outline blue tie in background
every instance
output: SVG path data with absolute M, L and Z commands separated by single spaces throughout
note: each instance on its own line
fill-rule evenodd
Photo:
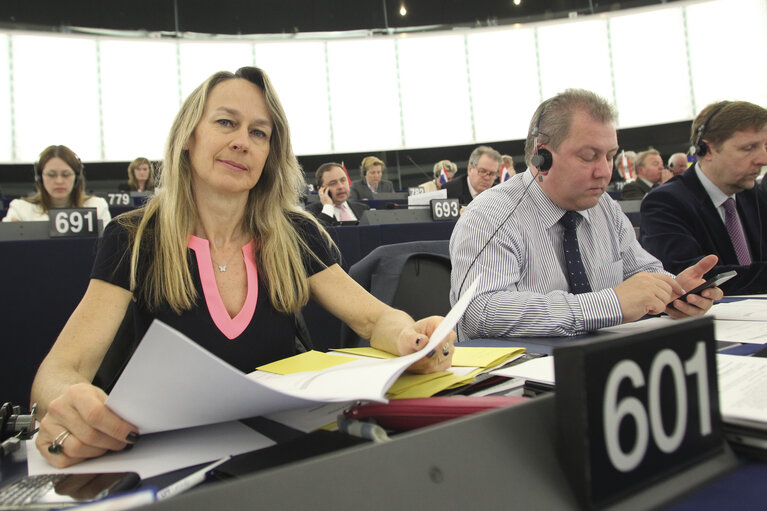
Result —
M 565 261 L 567 269 L 571 292 L 577 294 L 591 292 L 591 287 L 582 261 L 578 242 L 576 229 L 581 217 L 576 211 L 567 211 L 558 222 L 564 227 L 563 245 Z

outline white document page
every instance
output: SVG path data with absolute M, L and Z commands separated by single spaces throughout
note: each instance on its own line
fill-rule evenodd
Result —
M 493 371 L 490 374 L 512 378 L 516 378 L 553 385 L 555 383 L 554 364 L 554 356 L 546 356 L 533 359 L 523 363 L 509 367 Z
M 725 320 L 714 319 L 715 331 L 715 339 L 721 341 L 727 341 L 743 343 L 760 344 L 767 344 L 767 322 L 755 321 L 747 321 Z
M 445 188 L 431 192 L 428 192 L 420 194 L 410 195 L 408 198 L 408 207 L 415 206 L 430 206 L 430 201 L 433 199 L 447 198 L 447 191 Z
M 714 315 L 716 319 L 721 320 L 760 321 L 767 322 L 767 301 L 763 299 L 746 299 L 734 302 L 718 303 L 712 306 L 709 313 Z
M 57 469 L 48 464 L 34 445 L 34 439 L 26 442 L 28 471 L 30 476 L 38 474 L 120 472 L 126 471 L 137 472 L 144 479 L 181 468 L 215 460 L 228 455 L 235 455 L 271 446 L 275 442 L 240 422 L 231 422 L 142 436 L 130 450 L 110 453 L 98 458 L 94 458 L 63 469 Z
M 725 422 L 756 423 L 758 428 L 767 431 L 767 358 L 717 354 L 717 368 L 720 398 L 720 411 Z
M 424 357 L 442 343 L 464 312 L 477 286 L 478 278 L 467 290 L 432 335 L 428 344 L 420 351 L 394 359 L 357 361 L 320 371 L 307 372 L 259 381 L 245 374 L 208 352 L 179 332 L 159 321 L 153 322 L 106 401 L 107 406 L 124 419 L 137 426 L 142 436 L 150 433 L 223 422 L 301 408 L 309 408 L 325 402 L 343 402 L 357 400 L 385 401 L 385 392 L 407 367 Z

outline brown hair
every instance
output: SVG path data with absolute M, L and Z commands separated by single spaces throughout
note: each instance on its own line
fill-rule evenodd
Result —
M 83 207 L 84 202 L 91 197 L 84 194 L 85 181 L 83 171 L 83 164 L 77 155 L 69 147 L 62 145 L 50 145 L 41 152 L 38 160 L 34 165 L 36 194 L 26 200 L 34 204 L 39 204 L 44 212 L 48 212 L 52 206 L 52 201 L 50 196 L 43 185 L 43 177 L 42 173 L 47 162 L 54 158 L 59 158 L 65 162 L 72 170 L 75 174 L 75 182 L 69 197 L 69 202 L 68 206 L 72 208 L 78 208 Z
M 749 130 L 761 130 L 767 123 L 767 109 L 752 103 L 744 101 L 720 101 L 706 106 L 698 115 L 693 122 L 691 129 L 691 145 L 704 140 L 718 150 L 724 142 L 733 136 L 735 132 Z M 699 130 L 704 123 L 702 133 L 698 134 Z
M 147 165 L 149 169 L 149 173 L 145 188 L 147 190 L 154 190 L 154 166 L 146 157 L 138 157 L 129 164 L 127 171 L 128 172 L 129 186 L 131 190 L 138 190 L 138 181 L 135 176 L 134 170 L 141 165 Z

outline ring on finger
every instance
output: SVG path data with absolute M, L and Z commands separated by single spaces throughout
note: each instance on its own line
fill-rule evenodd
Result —
M 57 455 L 61 453 L 63 449 L 63 444 L 66 439 L 71 435 L 71 432 L 66 429 L 56 437 L 52 443 L 48 448 L 49 453 Z

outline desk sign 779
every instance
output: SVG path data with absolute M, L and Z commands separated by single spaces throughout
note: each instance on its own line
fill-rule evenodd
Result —
M 554 350 L 555 363 L 557 424 L 561 462 L 579 498 L 588 508 L 597 508 L 612 503 L 721 451 L 723 447 L 712 319 L 708 317 L 676 322 L 663 328 L 597 339 Z

